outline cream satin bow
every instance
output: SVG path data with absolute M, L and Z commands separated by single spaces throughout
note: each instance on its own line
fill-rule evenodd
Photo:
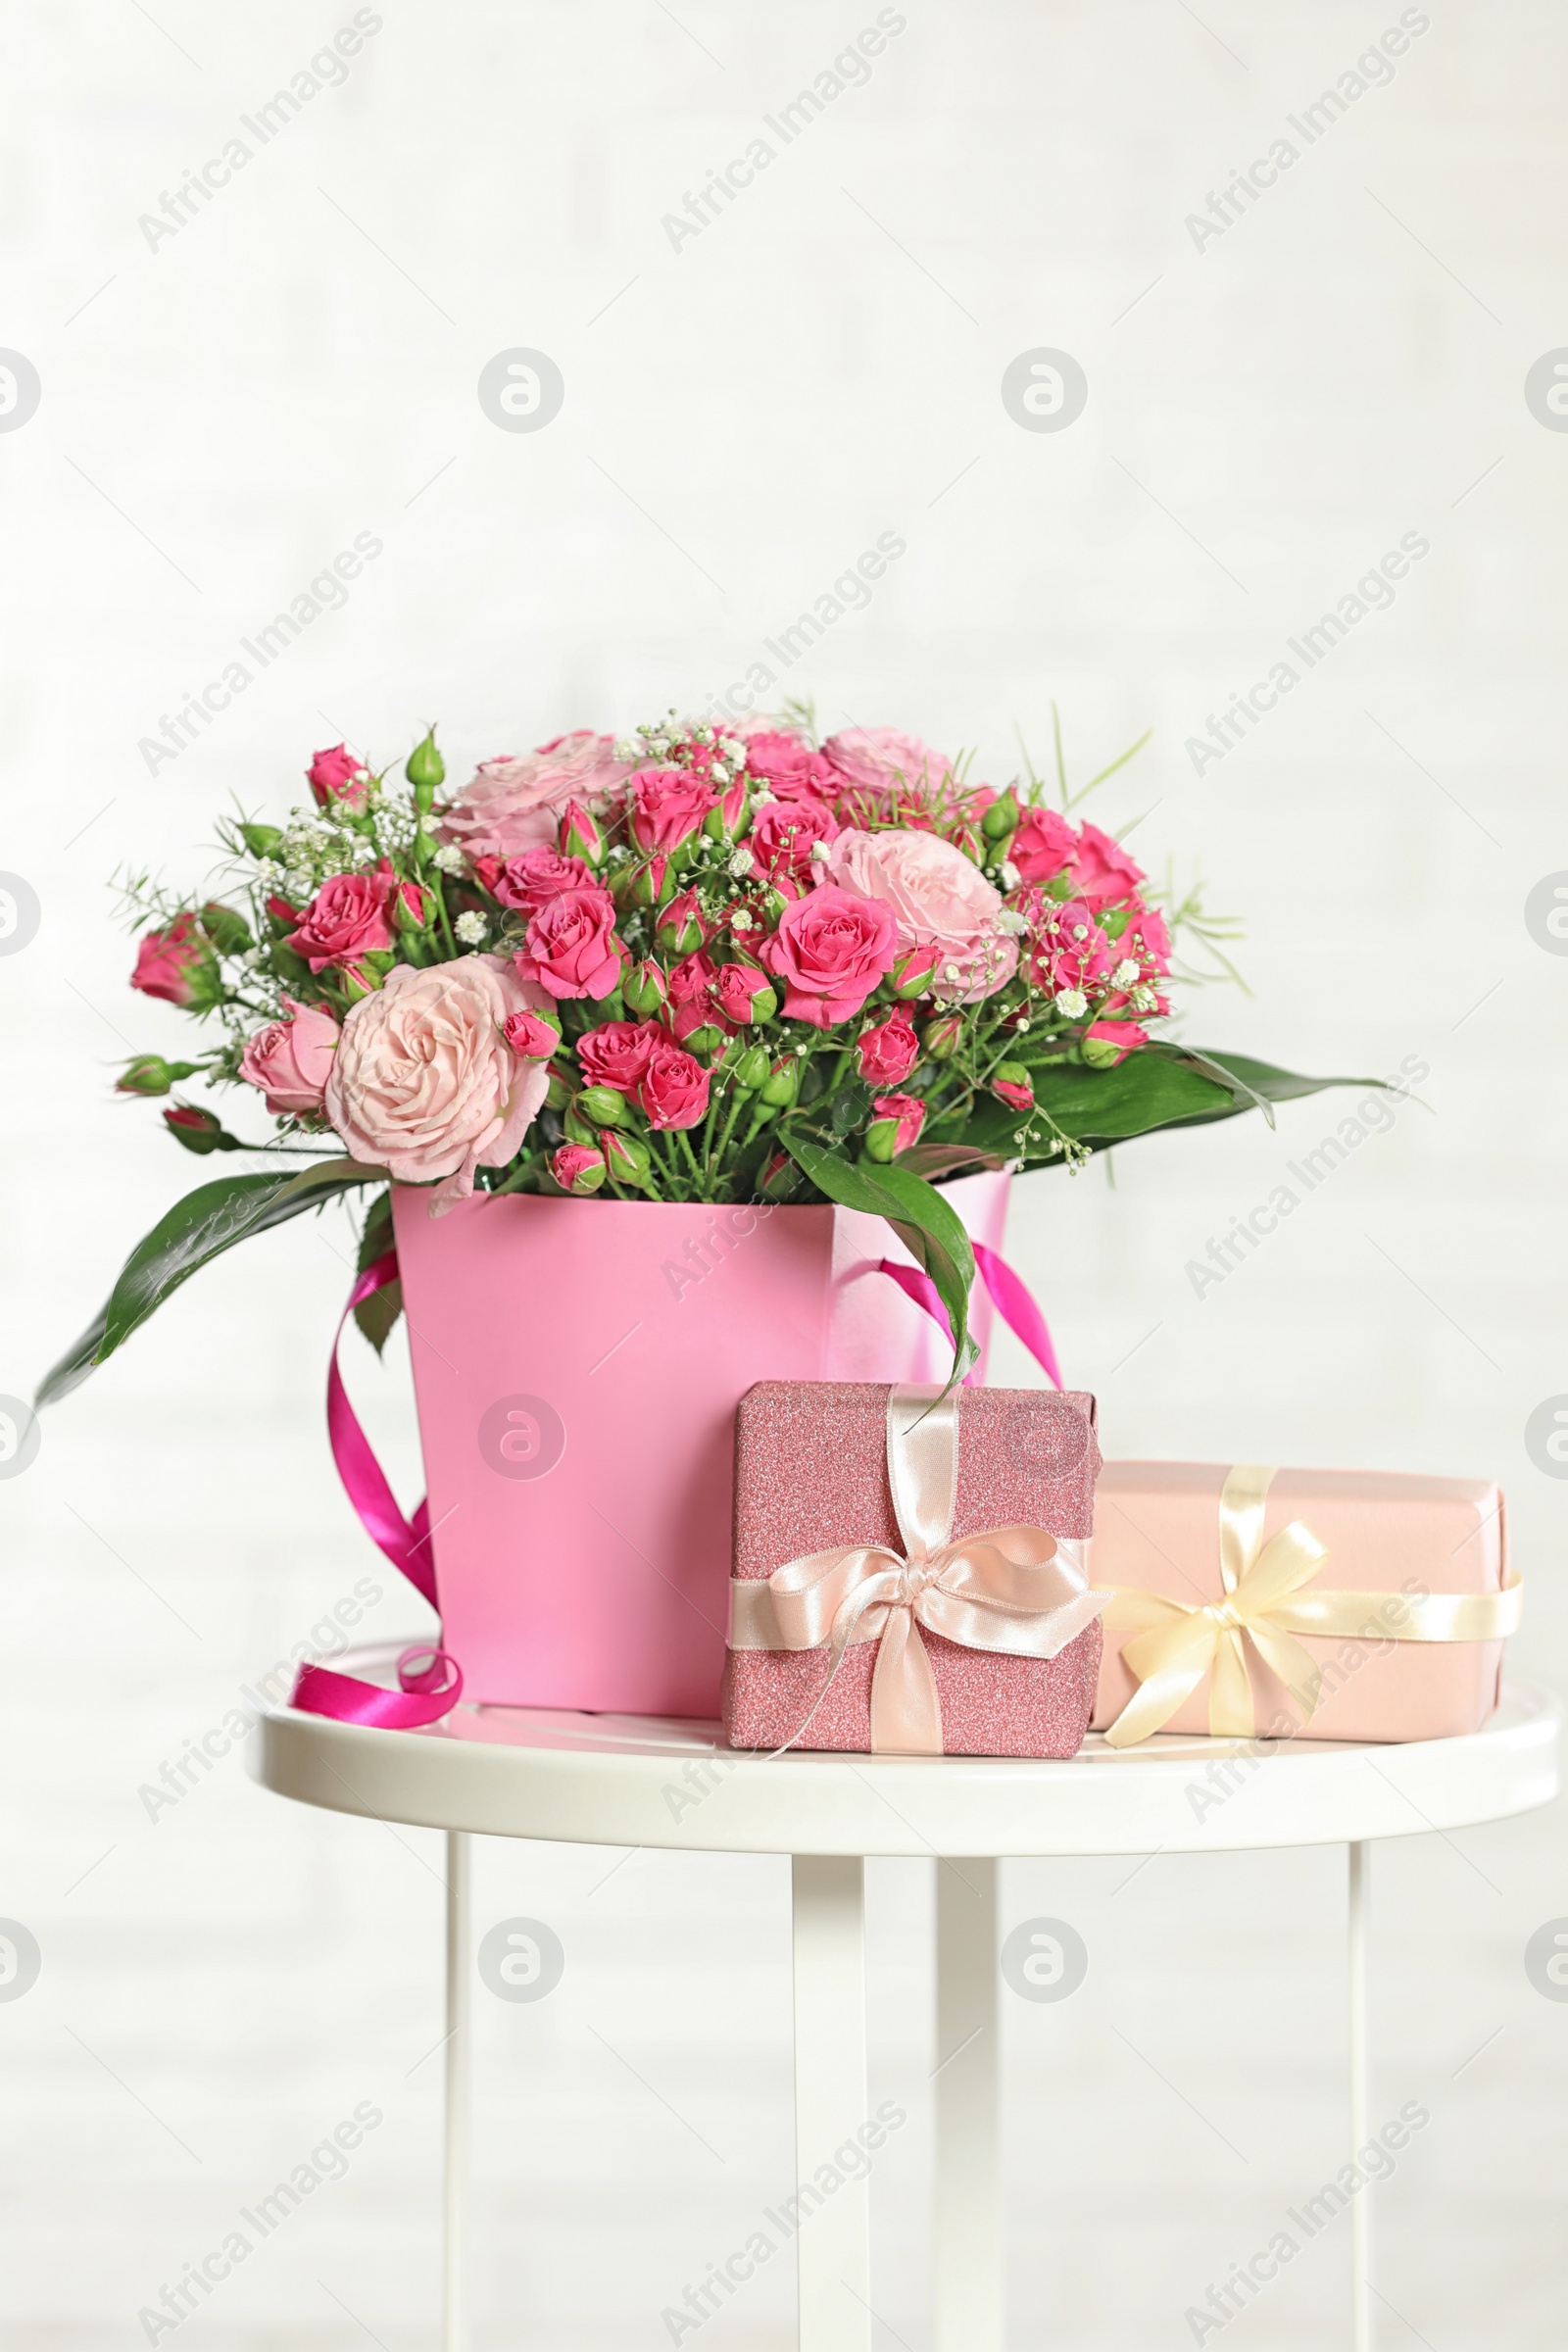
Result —
M 1387 1592 L 1304 1591 L 1329 1553 L 1302 1522 L 1293 1521 L 1263 1545 L 1264 1512 L 1274 1467 L 1239 1464 L 1225 1478 L 1219 1500 L 1220 1600 L 1196 1606 L 1131 1587 L 1097 1587 L 1108 1602 L 1103 1621 L 1107 1629 L 1134 1633 L 1120 1653 L 1141 1686 L 1104 1737 L 1113 1747 L 1134 1744 L 1160 1730 L 1209 1673 L 1208 1725 L 1210 1737 L 1252 1738 L 1256 1729 L 1247 1651 L 1250 1643 L 1289 1690 L 1306 1726 L 1322 1693 L 1323 1671 L 1296 1636 L 1434 1642 L 1500 1640 L 1518 1626 L 1521 1598 L 1517 1575 L 1500 1592 L 1411 1595 Z
M 785 1746 L 793 1745 L 808 1727 L 852 1642 L 879 1642 L 870 1697 L 872 1752 L 943 1753 L 941 1707 L 930 1659 L 916 1625 L 969 1648 L 1021 1656 L 1052 1658 L 1102 1611 L 1107 1596 L 1091 1592 L 1079 1567 L 1045 1530 L 1028 1524 L 988 1529 L 956 1542 L 951 1540 L 956 1494 L 960 1391 L 903 1384 L 890 1390 L 886 1424 L 889 1484 L 905 1553 L 881 1544 L 840 1546 L 792 1559 L 766 1580 L 732 1580 L 730 1646 L 738 1648 L 828 1649 L 829 1673 L 809 1713 Z

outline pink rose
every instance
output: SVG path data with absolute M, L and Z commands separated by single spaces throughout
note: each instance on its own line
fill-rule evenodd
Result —
M 615 789 L 631 770 L 614 757 L 612 737 L 582 730 L 557 739 L 523 758 L 504 757 L 480 763 L 474 778 L 459 792 L 441 816 L 443 838 L 460 844 L 470 854 L 511 858 L 536 847 L 556 846 L 559 814 L 572 801 L 588 803 Z
M 1017 941 L 999 926 L 1004 904 L 1001 895 L 964 854 L 937 835 L 911 828 L 876 832 L 847 831 L 833 843 L 826 872 L 831 881 L 888 905 L 896 919 L 899 951 L 935 947 L 939 959 L 928 981 L 931 994 L 950 1002 L 974 1003 L 995 993 L 1011 978 L 1018 964 Z
M 485 954 L 427 968 L 398 965 L 381 989 L 350 1007 L 324 1092 L 326 1115 L 356 1160 L 387 1168 L 396 1181 L 414 1183 L 447 1178 L 439 1199 L 444 1204 L 471 1194 L 476 1165 L 505 1165 L 515 1153 L 545 1098 L 549 1081 L 545 1063 L 521 1059 L 503 1035 L 508 1017 L 531 1009 L 539 1000 L 501 957 Z
M 1054 996 L 1069 990 L 1088 995 L 1112 971 L 1117 960 L 1116 953 L 1086 903 L 1073 899 L 1059 904 L 1031 887 L 1017 895 L 1013 903 L 1030 923 L 1032 937 L 1027 971 L 1032 982 Z
M 339 1037 L 338 1025 L 329 1012 L 284 999 L 294 1017 L 270 1023 L 247 1040 L 240 1062 L 240 1077 L 265 1092 L 268 1107 L 275 1113 L 300 1115 L 319 1110 Z
M 322 884 L 285 943 L 303 956 L 315 974 L 330 965 L 347 964 L 365 954 L 392 949 L 394 939 L 388 916 L 393 886 L 390 874 L 378 872 L 336 875 Z
M 654 1047 L 647 1067 L 636 1091 L 636 1100 L 654 1128 L 663 1130 L 690 1128 L 700 1122 L 709 1108 L 710 1075 L 694 1057 L 673 1044 L 662 1043 Z
M 760 950 L 762 962 L 785 983 L 784 1014 L 825 1029 L 854 1015 L 892 967 L 898 948 L 894 911 L 879 900 L 829 884 L 786 906 L 777 929 Z
M 317 803 L 323 808 L 335 803 L 353 810 L 360 810 L 366 806 L 370 778 L 360 760 L 341 744 L 330 749 L 318 751 L 306 774 Z
M 544 905 L 529 922 L 523 951 L 516 957 L 517 972 L 558 999 L 607 997 L 617 985 L 626 961 L 625 951 L 614 935 L 615 907 L 609 891 L 592 885 L 567 891 Z
M 1074 895 L 1096 911 L 1131 896 L 1146 877 L 1142 870 L 1111 837 L 1088 821 L 1081 828 L 1079 845 L 1072 871 Z
M 592 879 L 588 866 L 578 857 L 562 855 L 553 847 L 538 847 L 507 859 L 475 859 L 476 870 L 491 896 L 508 908 L 533 915 L 550 900 L 567 890 L 588 887 Z
M 608 1172 L 605 1153 L 597 1148 L 577 1145 L 564 1145 L 556 1151 L 551 1159 L 551 1172 L 563 1191 L 575 1195 L 585 1196 L 600 1190 Z
M 1040 806 L 1027 806 L 1004 853 L 1022 880 L 1032 883 L 1051 879 L 1070 863 L 1078 849 L 1078 830 L 1055 810 Z
M 875 1157 L 890 1159 L 910 1147 L 918 1140 L 926 1114 L 926 1103 L 919 1098 L 899 1093 L 875 1097 L 872 1103 L 873 1121 L 867 1133 L 867 1144 Z
M 1117 944 L 1119 956 L 1136 957 L 1151 967 L 1152 974 L 1163 976 L 1169 973 L 1172 943 L 1166 923 L 1158 910 L 1150 908 L 1135 901 L 1126 926 Z
M 863 1032 L 858 1042 L 859 1075 L 868 1085 L 897 1086 L 906 1077 L 919 1057 L 919 1040 L 906 1015 L 900 1008 L 881 1024 Z
M 611 1021 L 594 1028 L 577 1041 L 576 1054 L 586 1084 L 607 1086 L 630 1094 L 646 1072 L 652 1052 L 662 1036 L 653 1022 Z
M 997 1078 L 992 1081 L 991 1091 L 1007 1106 L 1017 1112 L 1024 1112 L 1034 1108 L 1035 1099 L 1032 1084 L 1024 1081 Z
M 761 727 L 745 738 L 748 769 L 768 786 L 780 801 L 796 802 L 833 793 L 839 779 L 830 761 L 796 735 Z
M 1146 1047 L 1151 1041 L 1148 1033 L 1137 1021 L 1100 1019 L 1090 1024 L 1083 1037 L 1082 1048 L 1085 1060 L 1092 1068 L 1113 1067 L 1134 1051 Z
M 730 963 L 721 967 L 710 990 L 710 999 L 725 1024 L 731 1027 L 742 1027 L 770 1017 L 777 1007 L 777 996 L 762 972 L 748 964 Z
M 629 790 L 629 824 L 632 838 L 644 852 L 668 852 L 698 832 L 710 810 L 718 805 L 715 791 L 698 775 L 681 767 L 650 767 L 639 770 L 631 779 Z
M 188 1008 L 202 992 L 201 980 L 212 971 L 212 951 L 193 913 L 178 913 L 165 929 L 146 932 L 140 940 L 130 985 L 142 993 Z
M 812 845 L 832 843 L 842 829 L 827 806 L 808 800 L 780 801 L 764 805 L 756 814 L 745 846 L 752 852 L 759 873 L 770 880 L 782 872 L 799 880 L 810 877 L 813 870 Z
M 548 1060 L 561 1043 L 561 1032 L 534 1010 L 510 1014 L 503 1024 L 503 1034 L 514 1053 L 523 1060 Z
M 843 785 L 863 798 L 868 808 L 883 811 L 906 800 L 926 803 L 938 797 L 952 775 L 952 761 L 914 737 L 891 728 L 850 728 L 828 739 L 821 748 Z

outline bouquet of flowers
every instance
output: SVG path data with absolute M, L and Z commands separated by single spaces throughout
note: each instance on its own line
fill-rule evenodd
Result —
M 224 895 L 180 903 L 141 880 L 130 891 L 142 929 L 131 985 L 184 1008 L 216 1034 L 189 1061 L 140 1054 L 118 1080 L 122 1094 L 163 1098 L 190 1079 L 233 1087 L 275 1118 L 272 1136 L 247 1142 L 205 1106 L 175 1097 L 163 1114 L 169 1133 L 193 1153 L 266 1153 L 269 1165 L 205 1184 L 179 1202 L 131 1255 L 103 1313 L 39 1393 L 64 1395 L 201 1263 L 238 1241 L 352 1189 L 428 1186 L 433 1214 L 477 1192 L 723 1202 L 836 1202 L 884 1214 L 915 1250 L 943 1298 L 962 1360 L 971 1253 L 942 1180 L 980 1166 L 1069 1163 L 1141 1132 L 1222 1117 L 1325 1084 L 1161 1037 L 1177 918 L 1212 935 L 1193 904 L 1163 913 L 1137 863 L 1093 822 L 1073 823 L 1063 771 L 1054 807 L 1036 778 L 998 791 L 908 734 L 854 727 L 818 743 L 805 710 L 745 728 L 665 718 L 621 741 L 584 730 L 484 764 L 453 793 L 431 729 L 395 778 L 339 747 L 317 754 L 307 773 L 314 802 L 280 826 L 247 819 L 226 827 Z M 375 1190 L 363 1224 L 362 1266 L 389 1246 L 389 1193 Z M 385 1339 L 386 1310 L 374 1299 L 360 1311 L 371 1338 Z

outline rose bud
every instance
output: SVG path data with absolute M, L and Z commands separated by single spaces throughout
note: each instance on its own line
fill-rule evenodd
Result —
M 196 1075 L 199 1065 L 186 1062 L 168 1062 L 158 1054 L 145 1054 L 131 1060 L 116 1083 L 116 1091 L 137 1096 L 154 1097 L 169 1094 L 173 1083 Z
M 667 953 L 679 956 L 691 954 L 704 945 L 708 935 L 695 893 L 687 889 L 673 897 L 660 914 L 656 928 L 656 944 Z
M 652 1154 L 649 1145 L 640 1137 L 607 1129 L 601 1133 L 600 1142 L 610 1177 L 617 1183 L 638 1186 L 646 1185 L 652 1173 Z
M 762 972 L 748 964 L 734 963 L 722 966 L 710 992 L 723 1019 L 737 1027 L 767 1021 L 777 1012 L 778 994 Z
M 768 1200 L 777 1201 L 787 1200 L 798 1187 L 800 1174 L 797 1164 L 786 1152 L 775 1152 L 767 1162 L 758 1182 L 758 1191 Z
M 1021 818 L 1021 812 L 1011 787 L 1007 791 L 997 798 L 985 810 L 981 820 L 981 831 L 987 841 L 994 844 L 1005 841 L 1016 828 Z
M 921 1034 L 921 1042 L 926 1054 L 939 1061 L 951 1058 L 956 1051 L 961 1040 L 964 1023 L 957 1013 L 950 1013 L 927 1022 Z
M 444 760 L 436 747 L 433 726 L 416 747 L 406 763 L 405 772 L 407 779 L 414 788 L 416 806 L 422 815 L 432 805 L 435 793 L 445 777 Z
M 799 1092 L 800 1066 L 798 1058 L 793 1055 L 786 1055 L 774 1061 L 770 1072 L 759 1090 L 763 1102 L 776 1108 L 787 1108 L 795 1102 Z
M 1100 1020 L 1091 1024 L 1081 1040 L 1081 1050 L 1085 1063 L 1094 1068 L 1113 1067 L 1130 1053 L 1150 1043 L 1148 1033 L 1136 1022 Z
M 278 894 L 270 894 L 265 902 L 267 911 L 273 924 L 285 931 L 292 931 L 298 927 L 302 919 L 303 909 L 296 907 Z
M 668 984 L 663 967 L 652 959 L 645 959 L 630 967 L 622 981 L 621 994 L 626 1008 L 640 1019 L 650 1018 L 660 1011 L 667 1000 Z
M 165 1110 L 163 1116 L 168 1129 L 184 1148 L 202 1156 L 220 1150 L 229 1151 L 242 1149 L 236 1139 L 226 1134 L 218 1118 L 211 1111 L 191 1105 L 180 1104 Z
M 579 1121 L 594 1127 L 618 1127 L 628 1119 L 628 1106 L 624 1096 L 614 1088 L 604 1085 L 593 1085 L 582 1090 L 573 1100 L 570 1109 Z
M 688 1053 L 704 1059 L 710 1059 L 722 1050 L 727 1041 L 727 1032 L 711 1022 L 699 1022 L 696 1026 L 679 1035 L 679 1042 Z
M 874 1116 L 866 1134 L 864 1147 L 867 1157 L 880 1162 L 889 1162 L 901 1152 L 912 1146 L 918 1138 L 926 1116 L 926 1104 L 919 1098 L 899 1094 L 874 1097 L 872 1106 Z
M 871 1085 L 897 1086 L 909 1074 L 920 1054 L 919 1039 L 902 1008 L 896 1011 L 884 1022 L 863 1032 L 857 1045 L 859 1075 Z
M 212 951 L 194 913 L 183 910 L 164 929 L 145 932 L 140 940 L 131 980 L 132 988 L 185 1008 L 203 1010 L 220 1001 L 222 993 Z
M 560 847 L 563 855 L 581 858 L 590 868 L 599 866 L 605 856 L 607 844 L 603 829 L 593 814 L 578 801 L 569 802 L 563 816 L 560 833 Z
M 1004 1061 L 999 1065 L 990 1082 L 992 1092 L 1008 1106 L 1019 1112 L 1033 1109 L 1035 1100 L 1033 1086 L 1029 1071 L 1021 1062 Z
M 258 859 L 271 858 L 280 847 L 283 837 L 280 828 L 260 823 L 242 822 L 238 829 L 247 851 Z
M 607 1168 L 604 1153 L 595 1146 L 568 1144 L 557 1150 L 552 1158 L 551 1171 L 556 1181 L 564 1191 L 574 1196 L 587 1196 L 600 1190 L 606 1180 Z
M 403 881 L 393 894 L 393 913 L 398 929 L 403 932 L 416 931 L 424 928 L 434 906 L 433 894 L 427 894 L 416 882 Z
M 667 903 L 675 888 L 675 875 L 670 860 L 662 854 L 656 854 L 644 863 L 633 868 L 627 892 L 633 904 L 643 906 L 660 906 Z
M 317 752 L 306 773 L 314 797 L 320 808 L 325 808 L 336 804 L 355 811 L 363 808 L 367 800 L 369 779 L 360 760 L 341 744 L 330 749 Z
M 913 1000 L 925 991 L 940 959 L 940 951 L 933 946 L 919 946 L 900 956 L 895 963 L 890 976 L 894 994 L 903 1001 Z
M 724 790 L 718 804 L 708 812 L 703 825 L 703 833 L 715 840 L 736 840 L 745 829 L 750 813 L 750 794 L 744 777 L 736 777 Z
M 549 1059 L 561 1043 L 560 1028 L 534 1010 L 511 1014 L 503 1025 L 503 1034 L 512 1050 L 521 1058 L 529 1060 Z
M 548 1074 L 546 1106 L 560 1112 L 570 1101 L 576 1089 L 575 1075 L 570 1069 L 552 1062 Z
M 760 1088 L 768 1076 L 771 1064 L 765 1048 L 758 1045 L 743 1050 L 731 1066 L 732 1082 L 739 1091 L 754 1092 Z

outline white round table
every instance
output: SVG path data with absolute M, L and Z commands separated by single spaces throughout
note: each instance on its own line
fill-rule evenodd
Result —
M 1513 1685 L 1488 1725 L 1469 1737 L 1393 1746 L 1158 1737 L 1134 1749 L 1112 1750 L 1096 1735 L 1071 1761 L 796 1753 L 770 1759 L 729 1749 L 717 1724 L 467 1705 L 421 1732 L 377 1731 L 282 1708 L 266 1715 L 254 1773 L 266 1788 L 323 1808 L 445 1830 L 448 1843 L 444 2352 L 467 2352 L 465 2246 L 470 1975 L 466 1838 L 475 1835 L 792 1857 L 797 2174 L 801 2183 L 867 2124 L 861 1884 L 864 1856 L 922 1856 L 938 1863 L 936 2352 L 1002 2352 L 1004 2338 L 1000 2230 L 997 1904 L 999 1860 L 1009 1856 L 1144 1855 L 1342 1842 L 1348 1846 L 1349 2146 L 1367 2139 L 1365 1983 L 1369 1841 L 1504 1819 L 1548 1802 L 1557 1792 L 1560 1702 L 1541 1690 Z M 808 2209 L 808 2187 L 796 2195 L 801 2352 L 870 2352 L 868 2198 L 863 2177 Z M 1368 2197 L 1353 2203 L 1353 2352 L 1369 2352 Z M 384 1643 L 332 1658 L 335 1669 L 391 1684 L 402 1643 Z

